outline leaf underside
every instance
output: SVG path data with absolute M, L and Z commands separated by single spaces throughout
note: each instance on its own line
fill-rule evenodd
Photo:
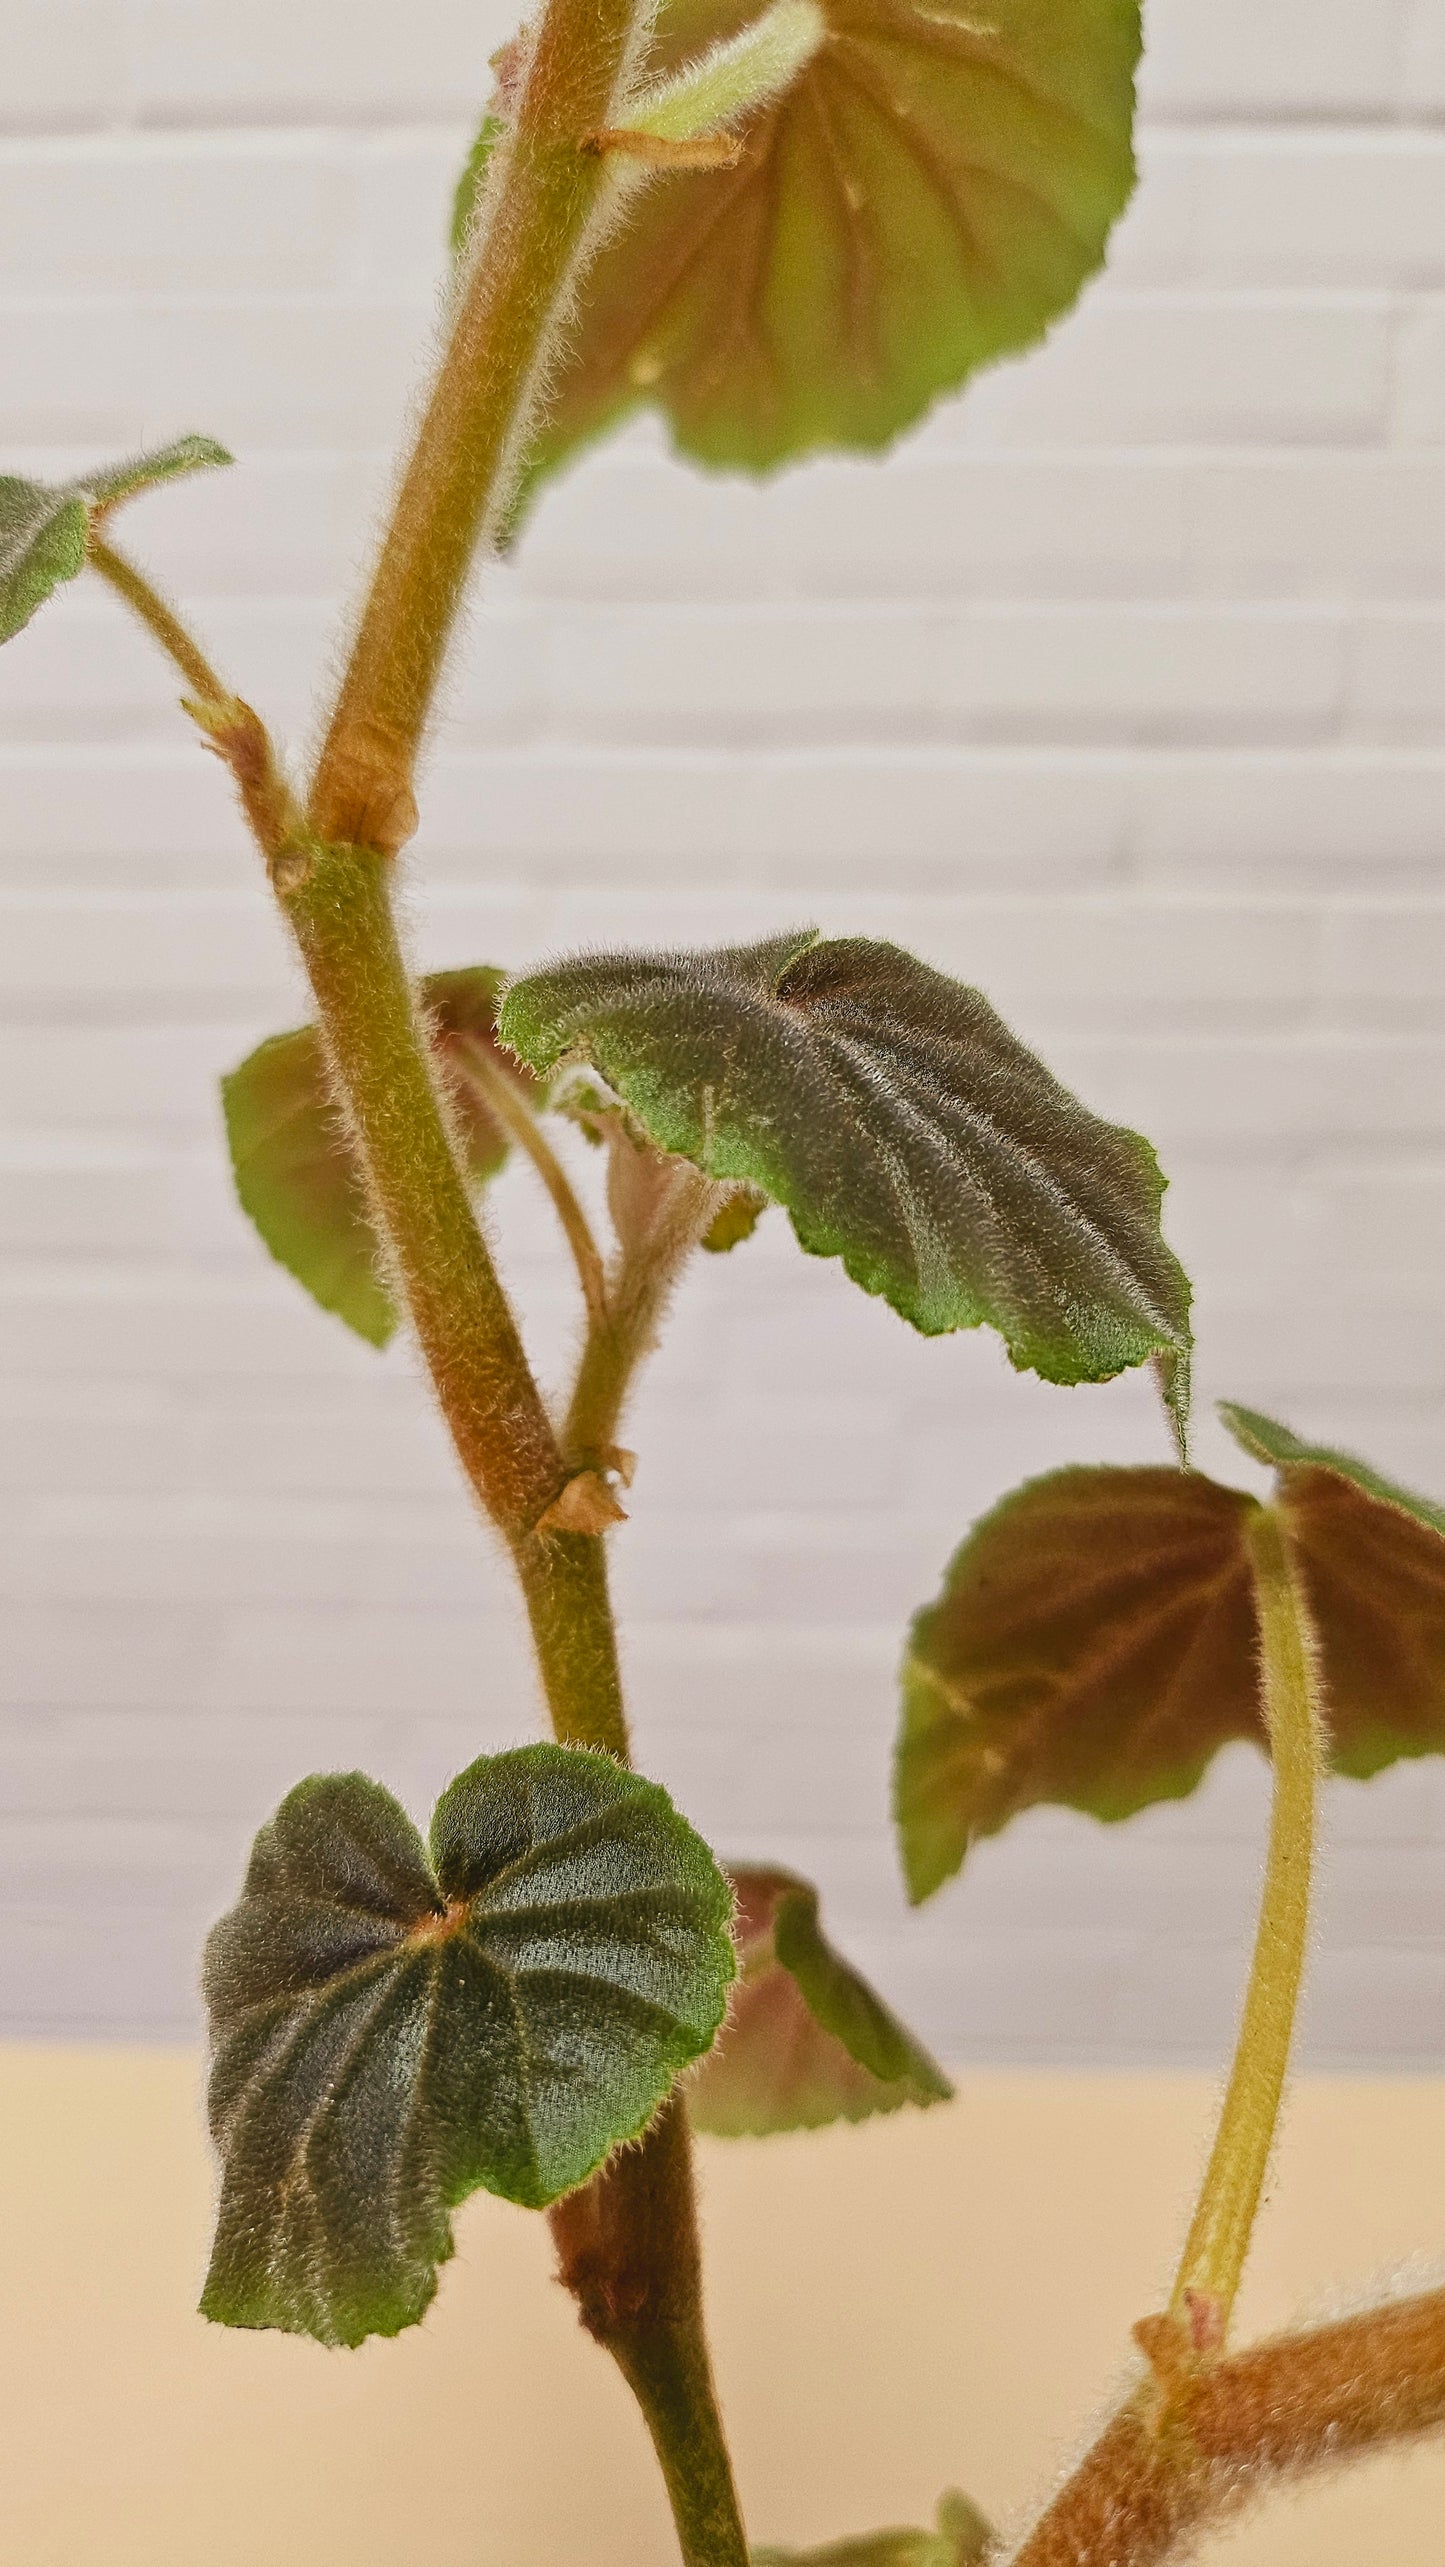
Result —
M 1113 1820 L 1193 1790 L 1221 1745 L 1236 1739 L 1267 1745 L 1258 1695 L 1258 1632 L 1244 1527 L 1256 1501 L 1192 1471 L 1082 1467 L 1050 1474 L 1011 1494 L 976 1526 L 951 1563 L 940 1598 L 915 1619 L 904 1667 L 894 1800 L 906 1877 L 913 1899 L 924 1899 L 960 1868 L 970 1845 L 1042 1802 Z M 1342 1455 L 1323 1455 L 1252 1412 L 1226 1411 L 1227 1421 L 1255 1455 L 1278 1463 L 1276 1505 L 1287 1527 L 1319 1642 L 1334 1770 L 1363 1778 L 1403 1756 L 1445 1751 L 1445 1514 Z
M 781 1868 L 741 1867 L 729 1872 L 737 1902 L 735 1926 L 739 1971 L 725 2027 L 686 2087 L 691 2118 L 699 2130 L 721 2137 L 762 2136 L 823 2126 L 947 2100 L 953 2090 L 935 2063 L 821 1933 L 816 1890 Z
M 1133 189 L 1133 78 L 1141 38 L 1136 0 L 824 0 L 828 37 L 782 98 L 747 122 L 737 166 L 655 184 L 633 201 L 590 273 L 572 344 L 531 470 L 533 484 L 643 401 L 663 411 L 680 450 L 707 465 L 763 471 L 823 447 L 878 450 L 984 363 L 1029 345 L 1073 302 Z M 756 18 L 756 0 L 669 0 L 647 77 L 664 79 Z
M 440 1798 L 427 1846 L 393 1797 L 361 1775 L 316 1776 L 296 1787 L 257 1838 L 241 1900 L 209 1938 L 204 1976 L 214 2038 L 209 2119 L 224 2171 L 216 2239 L 201 2309 L 231 2326 L 278 2328 L 349 2346 L 418 2321 L 436 2290 L 436 2269 L 454 2251 L 449 2211 L 480 2186 L 528 2206 L 544 2206 L 584 2180 L 617 2145 L 644 2129 L 678 2072 L 712 2042 L 733 1970 L 729 1891 L 710 1854 L 660 1789 L 595 1752 L 544 1744 L 477 1759 Z
M 848 1274 L 928 1335 L 988 1323 L 1002 1334 L 1014 1363 L 1058 1382 L 1105 1379 L 1156 1354 L 1187 1349 L 1189 1284 L 1158 1231 L 1163 1179 L 1147 1142 L 1088 1113 L 1007 1030 L 984 998 L 891 945 L 855 938 L 820 943 L 811 932 L 703 954 L 586 956 L 514 983 L 499 1018 L 500 1037 L 543 1077 L 563 1062 L 589 1062 L 627 1106 L 656 1146 L 689 1158 L 715 1178 L 751 1185 L 786 1206 L 805 1250 L 841 1259 Z
M 375 1347 L 387 1345 L 399 1324 L 398 1309 L 385 1279 L 381 1247 L 370 1213 L 359 1164 L 331 1097 L 319 1032 L 311 1025 L 266 1040 L 220 1083 L 237 1196 L 272 1254 L 318 1302 Z M 485 966 L 432 974 L 421 983 L 421 995 L 451 1092 L 454 1119 L 471 1181 L 479 1184 L 497 1173 L 507 1156 L 507 1141 L 493 1113 L 466 1075 L 471 1046 L 479 1047 L 530 1093 L 532 1084 L 494 1044 L 494 1019 L 502 974 Z
M 79 476 L 60 486 L 14 477 L 0 477 L 0 644 L 15 637 L 57 587 L 77 576 L 85 563 L 92 515 L 154 484 L 199 469 L 230 463 L 231 457 L 212 440 L 189 436 L 162 450 Z

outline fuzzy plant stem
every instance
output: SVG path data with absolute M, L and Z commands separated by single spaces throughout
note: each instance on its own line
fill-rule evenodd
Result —
M 354 848 L 303 849 L 275 868 L 280 899 L 311 980 L 335 1081 L 404 1297 L 463 1468 L 511 1551 L 527 1603 L 554 1728 L 560 1739 L 627 1756 L 627 1739 L 602 1543 L 596 1536 L 536 1531 L 569 1477 L 441 1116 L 425 1033 L 397 938 L 385 858 Z
M 576 2298 L 584 2327 L 615 2357 L 648 2423 L 666 2482 L 686 2567 L 747 2567 L 748 2551 L 714 2394 L 703 2319 L 697 2226 L 686 2106 L 675 2094 L 638 2148 L 621 2150 L 600 2176 L 553 2208 L 550 2218 L 558 2253 L 559 2277 Z
M 504 508 L 560 326 L 601 220 L 606 172 L 582 141 L 606 124 L 647 18 L 630 0 L 551 0 L 537 33 L 514 135 L 498 154 L 456 323 L 403 483 L 303 819 L 283 784 L 263 724 L 222 686 L 168 608 L 105 547 L 98 563 L 205 700 L 195 714 L 232 772 L 311 982 L 338 1096 L 349 1122 L 377 1217 L 463 1468 L 513 1553 L 556 1736 L 630 1759 L 602 1540 L 593 1534 L 537 1530 L 570 1476 L 462 1179 L 424 1029 L 396 935 L 387 856 L 411 834 L 413 762 L 475 545 Z M 582 2312 L 632 2384 L 654 2438 L 687 2567 L 749 2567 L 703 2330 L 690 2136 L 681 2104 L 672 2105 L 643 2140 L 566 2206 L 574 2224 L 591 2219 L 596 2246 Z M 583 2271 L 564 2245 L 563 2270 L 575 2289 Z
M 127 558 L 91 527 L 87 545 L 87 561 L 141 620 L 197 697 L 209 703 L 227 700 L 227 689 L 175 612 Z
M 1274 1508 L 1261 1506 L 1249 1517 L 1246 1530 L 1259 1630 L 1261 1694 L 1275 1780 L 1266 1870 L 1252 1965 L 1232 2070 L 1213 2148 L 1171 2297 L 1170 2316 L 1192 2325 L 1204 2350 L 1222 2343 L 1248 2251 L 1268 2166 L 1281 2104 L 1307 1950 L 1318 1787 L 1325 1756 L 1313 1632 L 1282 1518 Z
M 1011 2555 L 1007 2567 L 1160 2567 L 1192 2555 L 1200 2533 L 1277 2484 L 1376 2450 L 1406 2443 L 1445 2426 L 1445 2291 L 1435 2291 L 1381 2306 L 1326 2327 L 1270 2340 L 1184 2374 L 1169 2392 L 1167 2432 L 1146 2397 L 1133 2401 L 1114 2418 L 1032 2532 Z
M 475 549 L 503 516 L 580 278 L 605 228 L 614 198 L 604 158 L 586 144 L 610 123 L 651 21 L 641 0 L 550 0 L 536 30 L 512 129 L 497 145 L 468 251 L 450 337 L 401 484 L 314 779 L 309 816 L 318 837 L 395 850 L 414 827 L 413 768 Z

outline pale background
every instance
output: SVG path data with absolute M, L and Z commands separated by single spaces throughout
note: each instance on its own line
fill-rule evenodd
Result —
M 1445 0 L 1155 0 L 1139 194 L 1107 276 L 1049 347 L 941 410 L 886 467 L 823 463 L 761 492 L 675 468 L 650 430 L 611 447 L 549 498 L 515 568 L 492 579 L 457 675 L 411 876 L 424 958 L 525 964 L 570 943 L 752 936 L 798 920 L 895 936 L 983 986 L 1096 1107 L 1148 1129 L 1171 1171 L 1170 1234 L 1199 1279 L 1203 1393 L 1242 1395 L 1445 1492 L 1445 1081 L 1436 994 L 1445 975 Z M 192 1991 L 201 1932 L 233 1892 L 253 1826 L 306 1767 L 363 1763 L 424 1808 L 450 1770 L 534 1719 L 516 1622 L 403 1354 L 378 1362 L 272 1270 L 227 1198 L 214 1079 L 300 1006 L 251 855 L 148 650 L 95 592 L 77 587 L 0 660 L 0 1472 L 0 2030 L 65 2040 L 0 2050 L 2 2542 L 30 2567 L 396 2567 L 665 2567 L 672 2548 L 638 2426 L 545 2278 L 541 2223 L 478 2200 L 428 2328 L 353 2358 L 204 2328 L 192 2314 L 208 2219 Z M 806 2142 L 705 2151 L 719 2367 L 755 2532 L 795 2540 L 927 2513 L 950 2479 L 1007 2517 L 1097 2407 L 1135 2317 L 1161 2301 L 1210 2114 L 1208 2077 L 1229 2040 L 1264 1813 L 1262 1772 L 1241 1751 L 1197 1802 L 1112 1833 L 1048 1812 L 1022 1825 L 918 1920 L 904 1912 L 884 1820 L 899 1636 L 973 1514 L 1028 1469 L 1164 1452 L 1139 1384 L 1069 1396 L 1016 1380 L 984 1341 L 927 1345 L 790 1245 L 776 1216 L 747 1251 L 697 1276 L 635 1422 L 644 1468 L 616 1557 L 641 1754 L 725 1851 L 786 1856 L 817 1874 L 847 1940 L 966 2075 L 954 2110 Z M 54 472 L 194 427 L 232 443 L 243 469 L 137 509 L 130 539 L 189 603 L 227 671 L 300 740 L 429 327 L 448 188 L 506 19 L 459 0 L 0 0 L 0 465 Z M 1439 2070 L 1445 2045 L 1445 1766 L 1340 1789 L 1310 2029 L 1315 2065 Z M 1445 2080 L 1306 2083 L 1247 2298 L 1250 2326 L 1439 2239 Z M 1439 2552 L 1439 2458 L 1361 2475 L 1208 2551 L 1210 2567 L 1422 2567 Z M 573 1332 L 569 1279 L 525 1176 L 497 1201 L 506 1262 L 554 1372 Z
M 895 935 L 984 987 L 1094 1106 L 1148 1130 L 1173 1177 L 1170 1234 L 1199 1279 L 1202 1392 L 1243 1396 L 1442 1490 L 1445 761 L 1445 9 L 1421 0 L 1158 0 L 1146 92 L 1143 186 L 1107 275 L 1049 346 L 940 410 L 886 467 L 827 461 L 760 491 L 676 467 L 648 428 L 611 447 L 548 499 L 514 569 L 491 579 L 458 670 L 411 873 L 424 958 L 527 963 L 577 941 L 741 938 L 796 921 Z M 534 1712 L 512 1609 L 403 1354 L 378 1361 L 273 1270 L 227 1197 L 215 1076 L 299 1009 L 284 949 L 221 779 L 172 709 L 173 681 L 100 593 L 77 586 L 5 655 L 0 675 L 4 1316 L 3 2017 L 14 2031 L 188 2034 L 199 1936 L 235 1886 L 251 1829 L 302 1770 L 361 1762 L 419 1807 L 478 1748 L 528 1735 Z M 1161 1429 L 1138 1381 L 1069 1396 L 1012 1377 L 991 1340 L 926 1343 L 789 1243 L 782 1220 L 695 1278 L 634 1423 L 644 1466 L 616 1558 L 641 1756 L 725 1852 L 785 1856 L 817 1874 L 852 1945 L 950 2057 L 1085 2063 L 1216 2060 L 1229 2034 L 1263 1817 L 1263 1774 L 1240 1750 L 1195 1805 L 1109 1833 L 1054 1813 L 1024 1823 L 919 1920 L 902 1905 L 884 1818 L 899 1636 L 976 1510 L 1023 1473 L 1065 1458 L 1163 1456 Z M 129 540 L 186 599 L 227 672 L 299 740 L 430 323 L 449 184 L 505 20 L 470 0 L 0 0 L 8 135 L 0 151 L 1 433 L 9 463 L 52 471 L 195 427 L 231 443 L 242 469 L 138 507 Z M 1445 2035 L 1445 1765 L 1340 1790 L 1310 2032 L 1316 2062 L 1436 2065 Z M 525 1175 L 496 1200 L 506 1264 L 554 1368 L 573 1328 L 568 1275 Z

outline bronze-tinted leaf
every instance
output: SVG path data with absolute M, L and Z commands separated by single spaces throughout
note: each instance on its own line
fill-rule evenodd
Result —
M 903 1720 L 896 1765 L 895 1804 L 910 1895 L 922 1900 L 958 1869 L 972 1841 L 999 1832 L 1021 1811 L 1040 1802 L 1060 1803 L 1110 1820 L 1193 1790 L 1220 1744 L 1242 1734 L 1264 1739 L 1255 1699 L 1253 1607 L 1238 1527 L 1252 1500 L 1194 1473 L 1161 1468 L 1067 1469 L 1024 1485 L 983 1518 L 950 1563 L 941 1597 L 913 1623 L 903 1677 Z
M 1133 74 L 1140 41 L 1136 0 L 992 0 L 987 9 L 929 0 L 824 0 L 829 36 L 781 97 L 747 123 L 737 166 L 656 184 L 631 206 L 588 277 L 573 343 L 533 467 L 534 480 L 644 400 L 664 411 L 680 448 L 706 464 L 764 470 L 823 446 L 878 449 L 982 364 L 1029 344 L 1075 300 L 1132 189 Z M 757 0 L 670 0 L 647 75 L 666 78 L 758 16 Z
M 903 1673 L 903 1712 L 895 1775 L 896 1813 L 909 1892 L 921 1900 L 957 1871 L 971 1844 L 1037 1803 L 1062 1804 L 1108 1820 L 1192 1791 L 1219 1747 L 1233 1738 L 1266 1744 L 1257 1688 L 1257 1624 L 1243 1525 L 1256 1500 L 1195 1473 L 1148 1469 L 1078 1469 L 1054 1473 L 1014 1492 L 979 1523 L 951 1562 L 941 1597 L 915 1620 Z M 1400 1489 L 1351 1457 L 1309 1445 L 1255 1412 L 1226 1408 L 1225 1420 L 1252 1456 L 1270 1462 L 1321 1651 L 1332 1765 L 1339 1773 L 1365 1777 L 1400 1757 L 1445 1751 L 1445 1510 Z
M 399 1325 L 358 1165 L 330 1092 L 318 1030 L 311 1025 L 267 1040 L 220 1083 L 237 1194 L 268 1248 L 320 1304 L 378 1348 L 387 1344 Z M 498 1172 L 507 1154 L 507 1141 L 488 1103 L 467 1075 L 468 1059 L 478 1047 L 530 1092 L 534 1084 L 494 1042 L 495 1010 L 502 974 L 485 966 L 428 975 L 421 988 L 450 1080 L 455 1118 L 471 1178 L 478 1184 Z
M 526 976 L 507 991 L 499 1034 L 539 1076 L 576 1063 L 595 1069 L 659 1149 L 690 1159 L 713 1178 L 753 1187 L 785 1205 L 806 1251 L 840 1258 L 848 1274 L 928 1335 L 987 1323 L 1000 1331 L 1014 1363 L 1058 1382 L 1097 1380 L 1189 1344 L 1189 1283 L 1159 1232 L 1163 1179 L 1147 1141 L 1090 1113 L 1005 1026 L 984 997 L 892 945 L 855 937 L 824 942 L 810 931 L 711 952 L 589 955 Z M 1185 1374 L 1176 1367 L 1173 1394 L 1183 1399 Z
M 696 2127 L 719 2137 L 758 2136 L 849 2121 L 948 2099 L 953 2090 L 933 2060 L 821 1933 L 817 1894 L 810 1884 L 780 1868 L 743 1867 L 730 1873 L 737 1901 L 735 1929 L 740 1973 L 725 2029 L 685 2089 Z
M 1442 1751 L 1445 1740 L 1445 1508 L 1399 1487 L 1353 1456 L 1305 1443 L 1258 1412 L 1223 1403 L 1220 1414 L 1245 1449 L 1276 1468 L 1279 1497 L 1303 1572 L 1323 1656 L 1334 1765 L 1341 1773 L 1366 1778 L 1401 1757 Z

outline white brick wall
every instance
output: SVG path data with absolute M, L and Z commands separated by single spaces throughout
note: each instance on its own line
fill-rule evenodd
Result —
M 431 771 L 412 900 L 423 958 L 525 964 L 564 943 L 744 937 L 799 918 L 899 937 L 988 991 L 1098 1107 L 1148 1129 L 1173 1176 L 1171 1233 L 1199 1280 L 1203 1390 L 1250 1397 L 1445 1490 L 1445 881 L 1445 17 L 1431 0 L 1155 0 L 1140 191 L 1108 274 L 1047 346 L 939 411 L 885 467 L 831 459 L 760 489 L 679 470 L 647 428 L 600 452 L 555 493 L 477 611 Z M 311 1311 L 234 1212 L 218 1150 L 215 1075 L 298 1009 L 290 964 L 217 775 L 181 733 L 168 680 L 101 593 L 71 590 L 0 662 L 0 1224 L 3 2015 L 15 2029 L 188 2026 L 198 1936 L 233 1887 L 249 1831 L 299 1771 L 360 1761 L 421 1805 L 468 1754 L 528 1732 L 531 1692 L 514 1614 L 404 1354 L 378 1360 Z M 1055 1812 L 1026 1822 L 920 1920 L 902 1909 L 884 1818 L 899 1632 L 973 1513 L 1026 1470 L 1163 1451 L 1139 1382 L 1068 1396 L 1013 1377 L 988 1343 L 926 1344 L 791 1247 L 778 1221 L 693 1281 L 635 1420 L 645 1468 L 615 1557 L 642 1755 L 724 1847 L 814 1869 L 857 1949 L 954 2055 L 1213 2058 L 1228 2037 L 1257 1869 L 1264 1777 L 1239 1750 L 1196 1802 L 1109 1833 Z M 7 69 L 0 154 L 3 463 L 48 470 L 194 426 L 230 441 L 244 469 L 151 502 L 133 535 L 248 690 L 301 741 L 431 320 L 447 189 L 505 20 L 468 0 L 0 0 Z M 1339 1788 L 1312 2024 L 1317 2058 L 1439 2062 L 1445 2035 L 1445 1766 Z M 496 1225 L 542 1361 L 556 1371 L 573 1329 L 568 1277 L 526 1175 L 499 1188 Z

